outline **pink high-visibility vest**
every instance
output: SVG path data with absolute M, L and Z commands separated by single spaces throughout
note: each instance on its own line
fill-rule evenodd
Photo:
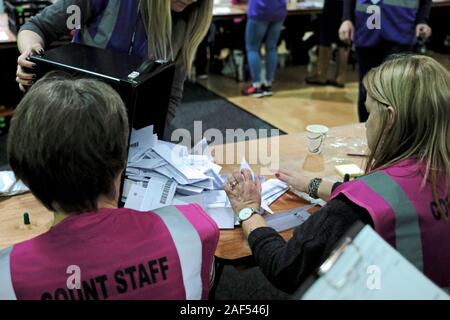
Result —
M 431 184 L 422 185 L 423 175 L 416 161 L 409 159 L 383 170 L 379 170 L 342 185 L 335 189 L 331 196 L 331 200 L 341 194 L 357 205 L 367 210 L 372 219 L 375 230 L 389 243 L 428 277 L 439 286 L 447 290 L 450 288 L 450 219 L 440 219 L 437 213 L 437 205 L 432 196 Z M 447 217 L 450 209 L 448 184 L 443 178 L 438 187 L 439 200 L 447 210 Z
M 194 204 L 182 206 L 171 206 L 151 212 L 139 212 L 128 209 L 102 209 L 97 212 L 78 215 L 67 218 L 44 234 L 0 252 L 0 299 L 90 300 L 95 299 L 206 299 L 208 295 L 214 254 L 219 236 L 218 226 L 200 206 Z

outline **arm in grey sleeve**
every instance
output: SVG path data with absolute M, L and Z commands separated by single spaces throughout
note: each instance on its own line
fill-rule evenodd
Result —
M 68 29 L 67 22 L 73 13 L 72 11 L 66 12 L 69 7 L 74 5 L 79 7 L 81 15 L 80 19 L 81 25 L 84 25 L 91 15 L 90 0 L 60 0 L 55 3 L 47 7 L 41 12 L 32 18 L 21 27 L 20 31 L 28 30 L 37 33 L 45 42 L 46 46 L 63 36 L 68 35 L 70 30 Z

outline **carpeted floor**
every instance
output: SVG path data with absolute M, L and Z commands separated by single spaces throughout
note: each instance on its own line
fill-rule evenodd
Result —
M 268 130 L 276 128 L 248 112 L 238 107 L 232 103 L 199 85 L 194 83 L 186 82 L 183 101 L 177 110 L 177 114 L 172 123 L 170 128 L 166 128 L 165 137 L 167 141 L 174 129 L 181 128 L 187 129 L 190 132 L 193 139 L 192 143 L 198 142 L 194 138 L 194 121 L 201 121 L 201 136 L 207 130 L 212 128 L 217 129 L 224 134 L 227 129 L 242 129 L 245 131 L 252 128 L 257 129 L 264 129 Z M 270 136 L 270 131 L 268 131 L 268 136 Z M 280 134 L 285 134 L 281 130 Z

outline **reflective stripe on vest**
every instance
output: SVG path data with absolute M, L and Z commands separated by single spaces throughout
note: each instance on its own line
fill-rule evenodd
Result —
M 11 247 L 0 251 L 0 300 L 17 300 L 13 286 L 12 282 L 10 264 L 10 256 L 13 247 Z
M 104 11 L 103 11 L 101 20 L 96 28 L 96 33 L 93 38 L 88 27 L 84 28 L 80 31 L 79 38 L 83 41 L 80 41 L 84 44 L 101 48 L 106 48 L 112 36 L 114 29 L 116 25 L 119 14 L 120 5 L 120 0 L 109 0 L 108 4 Z
M 404 256 L 416 266 L 419 270 L 423 272 L 423 256 L 422 249 L 421 234 L 418 216 L 416 209 L 401 187 L 390 176 L 383 172 L 376 172 L 358 179 L 362 181 L 375 193 L 385 200 L 391 207 L 395 214 L 396 249 Z
M 202 245 L 200 237 L 197 231 L 183 214 L 176 208 L 176 207 L 170 206 L 152 212 L 159 216 L 163 221 L 168 229 L 174 242 L 180 261 L 184 286 L 186 294 L 186 299 L 191 300 L 198 300 L 202 298 L 202 281 L 201 277 L 202 261 Z

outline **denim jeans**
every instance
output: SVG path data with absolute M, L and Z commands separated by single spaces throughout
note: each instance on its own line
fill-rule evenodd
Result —
M 253 83 L 261 83 L 261 62 L 260 51 L 262 44 L 265 38 L 266 58 L 266 81 L 271 82 L 274 80 L 278 57 L 277 54 L 277 45 L 283 26 L 283 21 L 269 22 L 261 21 L 249 18 L 247 22 L 246 31 L 246 46 L 247 54 L 252 80 Z

